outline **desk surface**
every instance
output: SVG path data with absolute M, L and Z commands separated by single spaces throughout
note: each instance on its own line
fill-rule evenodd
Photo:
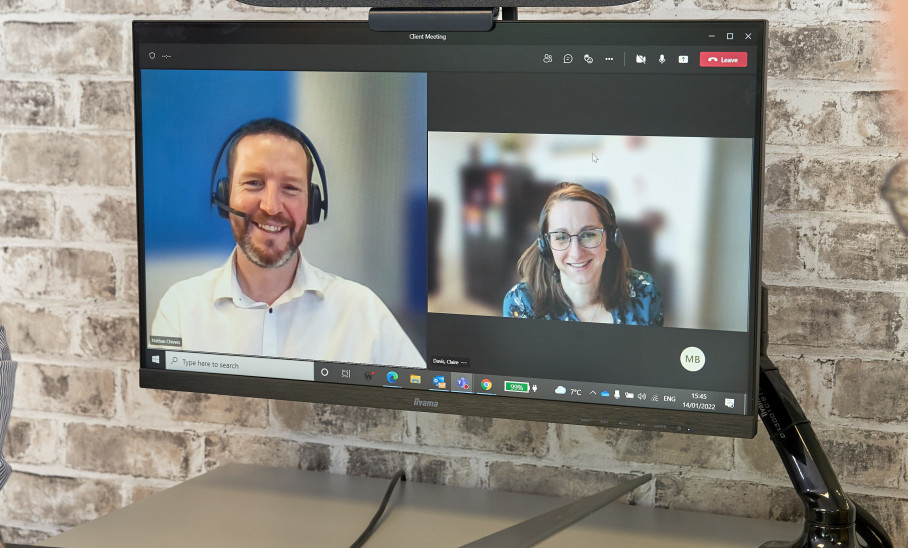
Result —
M 251 546 L 288 547 L 349 547 L 373 516 L 388 485 L 387 480 L 234 464 L 225 466 L 47 540 L 43 545 L 69 548 L 118 546 L 168 548 L 208 546 L 247 548 Z M 385 515 L 385 519 L 366 546 L 370 548 L 392 547 L 459 546 L 569 502 L 561 498 L 404 482 L 399 484 Z M 537 545 L 543 547 L 611 545 L 615 546 L 691 548 L 756 548 L 768 540 L 794 540 L 800 533 L 801 525 L 627 505 L 616 503 L 601 510 Z

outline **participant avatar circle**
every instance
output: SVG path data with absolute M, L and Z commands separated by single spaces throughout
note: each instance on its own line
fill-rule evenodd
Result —
M 681 354 L 680 359 L 681 366 L 688 371 L 693 372 L 697 372 L 705 366 L 705 356 L 702 350 L 696 347 L 691 346 L 684 349 Z

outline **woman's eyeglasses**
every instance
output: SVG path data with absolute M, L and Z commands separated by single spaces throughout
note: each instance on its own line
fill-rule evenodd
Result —
M 545 234 L 549 244 L 553 250 L 562 251 L 570 247 L 572 238 L 577 238 L 580 245 L 585 248 L 595 248 L 601 245 L 605 228 L 583 230 L 578 234 L 570 234 L 565 231 L 553 231 Z

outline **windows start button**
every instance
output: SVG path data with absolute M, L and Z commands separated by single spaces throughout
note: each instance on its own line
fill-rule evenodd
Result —
M 747 52 L 700 52 L 700 67 L 737 67 L 739 68 L 747 66 Z

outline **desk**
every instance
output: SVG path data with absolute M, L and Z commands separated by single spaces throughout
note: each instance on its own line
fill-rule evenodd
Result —
M 349 547 L 373 516 L 388 484 L 388 480 L 275 468 L 230 464 L 51 538 L 41 544 L 66 548 L 98 547 L 167 548 L 210 546 L 248 548 L 253 546 L 282 547 Z M 569 502 L 562 498 L 403 482 L 397 488 L 380 527 L 366 544 L 367 548 L 387 548 L 459 546 Z M 538 545 L 542 547 L 595 546 L 698 548 L 757 548 L 767 540 L 794 540 L 802 528 L 795 524 L 617 504 L 602 509 Z

